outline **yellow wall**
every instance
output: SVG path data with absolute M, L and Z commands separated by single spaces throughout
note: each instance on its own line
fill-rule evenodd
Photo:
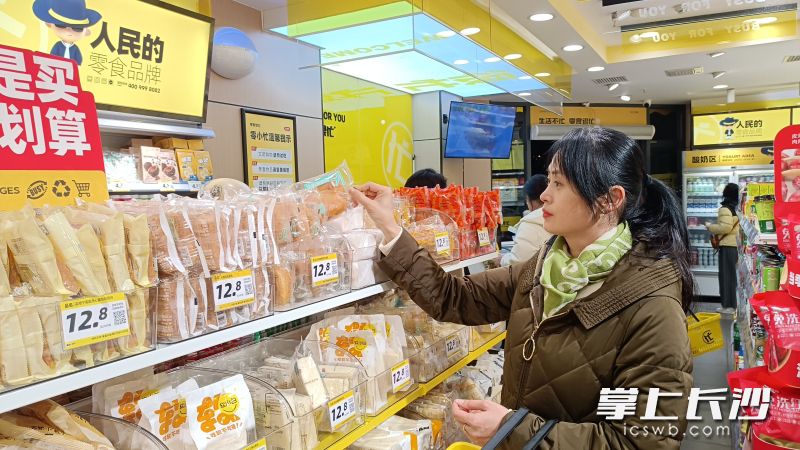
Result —
M 346 160 L 357 184 L 369 181 L 400 188 L 413 170 L 412 102 L 411 95 L 372 83 L 323 69 L 322 73 L 325 168 L 329 171 Z

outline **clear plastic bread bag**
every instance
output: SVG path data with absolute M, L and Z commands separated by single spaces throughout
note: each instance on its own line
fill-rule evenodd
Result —
M 252 398 L 247 385 L 242 375 L 236 375 L 212 384 L 186 393 L 186 399 L 187 421 L 190 433 L 197 450 L 223 450 L 244 448 L 248 443 L 249 436 L 255 436 L 255 421 Z
M 441 264 L 456 260 L 460 257 L 459 247 L 458 228 L 452 218 L 441 212 L 429 209 L 418 208 L 416 212 L 417 220 L 410 225 L 407 230 L 422 247 L 426 249 L 434 260 Z

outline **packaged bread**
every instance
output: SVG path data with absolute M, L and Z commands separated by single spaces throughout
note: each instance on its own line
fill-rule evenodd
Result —
M 296 184 L 295 189 L 299 191 L 315 191 L 319 194 L 321 202 L 324 206 L 325 218 L 336 218 L 347 210 L 351 202 L 348 191 L 353 183 L 352 175 L 345 161 L 333 170 Z
M 441 264 L 459 259 L 459 249 L 458 230 L 450 218 L 443 214 L 435 211 L 429 212 L 430 216 L 412 223 L 406 230 L 413 236 L 420 246 L 426 249 L 434 260 Z M 419 208 L 417 211 L 418 216 L 422 213 Z
M 157 437 L 172 450 L 191 449 L 192 445 L 187 423 L 187 414 L 185 394 L 199 388 L 195 379 L 191 378 L 174 389 L 170 388 L 163 389 L 156 393 L 139 401 L 139 407 L 143 416 L 138 424 Z
M 5 242 L 2 238 L 2 232 L 0 232 L 0 297 L 7 296 L 11 294 L 11 289 L 9 279 L 8 265 L 7 246 Z
M 80 289 L 80 293 L 85 296 L 98 296 L 110 293 L 108 281 L 102 282 L 98 278 L 104 271 L 99 274 L 94 271 L 86 252 L 76 232 L 60 209 L 52 209 L 45 212 L 41 219 L 42 226 L 46 232 L 58 256 L 65 264 L 75 278 Z M 91 251 L 95 248 L 89 239 L 87 251 Z
M 126 252 L 126 245 L 123 213 L 102 205 L 87 202 L 86 207 L 93 216 L 86 216 L 87 220 L 94 221 L 93 224 L 98 233 L 106 262 L 111 287 L 114 292 L 126 292 L 135 288 L 130 276 L 130 270 L 128 266 L 128 256 Z
M 113 446 L 109 440 L 90 424 L 78 415 L 68 410 L 62 406 L 51 400 L 45 400 L 21 408 L 20 413 L 34 417 L 62 432 L 83 442 L 89 443 L 99 450 L 113 450 Z
M 376 428 L 354 442 L 349 448 L 356 450 L 408 450 L 416 447 L 411 446 L 412 439 L 410 435 L 399 431 L 392 431 L 380 428 Z
M 150 303 L 150 299 L 151 293 L 155 293 L 156 289 L 144 288 L 139 288 L 127 294 L 130 334 L 126 336 L 119 338 L 119 344 L 123 354 L 130 354 L 139 353 L 147 350 L 152 347 L 152 335 L 150 315 L 152 310 Z
M 131 277 L 135 284 L 141 287 L 148 287 L 156 283 L 157 278 L 151 250 L 150 233 L 146 214 L 142 213 L 136 214 L 126 214 L 123 214 L 123 224 L 124 228 L 127 253 L 130 264 Z
M 289 389 L 279 391 L 288 402 L 293 414 L 294 418 L 291 428 L 291 435 L 292 437 L 291 448 L 301 450 L 313 450 L 318 444 L 318 437 L 316 425 L 315 415 L 311 406 L 311 399 L 307 396 L 297 393 L 295 389 Z
M 28 359 L 30 352 L 26 343 L 22 327 L 22 323 L 18 314 L 14 299 L 10 296 L 0 296 L 0 384 L 14 386 L 28 384 L 34 380 L 29 370 Z M 39 359 L 44 358 L 40 354 Z
M 254 205 L 250 203 L 239 202 L 234 205 L 234 224 L 233 229 L 236 233 L 235 237 L 234 258 L 239 269 L 248 269 L 253 267 L 258 260 L 257 250 L 258 248 L 257 238 L 256 215 L 257 210 Z
M 275 238 L 272 231 L 272 221 L 277 200 L 275 196 L 268 193 L 257 195 L 257 215 L 256 220 L 258 239 L 259 244 L 258 249 L 261 264 L 272 264 L 279 261 L 278 251 Z
M 175 247 L 187 274 L 191 276 L 210 276 L 203 251 L 195 235 L 186 210 L 182 207 L 180 199 L 173 199 L 163 202 L 163 207 L 165 211 L 165 215 L 175 243 Z
M 271 304 L 273 292 L 272 282 L 270 279 L 269 272 L 266 266 L 260 266 L 253 269 L 254 274 L 255 294 L 255 301 L 252 307 L 252 311 L 253 317 L 263 317 L 267 315 L 271 312 Z
M 189 314 L 194 302 L 194 295 L 191 287 L 183 277 L 166 280 L 161 280 L 158 289 L 158 296 L 156 316 L 157 341 L 161 343 L 173 342 L 189 338 L 191 335 L 189 331 Z
M 218 218 L 219 211 L 216 207 L 216 202 L 211 200 L 186 200 L 182 205 L 185 213 L 188 215 L 191 226 L 203 252 L 209 272 L 213 272 L 223 271 L 228 270 L 222 240 L 222 235 L 220 231 L 219 216 Z
M 278 195 L 272 218 L 271 228 L 273 232 L 275 240 L 278 246 L 282 246 L 301 239 L 310 235 L 310 228 L 306 214 L 297 194 L 281 191 Z
M 4 231 L 6 240 L 13 256 L 14 266 L 22 282 L 26 284 L 33 295 L 73 295 L 76 293 L 67 289 L 61 274 L 67 267 L 59 267 L 54 248 L 35 218 L 33 210 L 28 206 L 21 210 L 6 214 Z
M 267 267 L 273 287 L 273 310 L 285 310 L 289 308 L 293 300 L 294 276 L 292 269 L 284 265 L 274 264 Z
M 188 428 L 193 441 L 198 450 L 217 450 L 242 448 L 248 444 L 249 437 L 255 435 L 255 419 L 251 394 L 242 375 L 236 375 L 212 384 L 186 393 L 186 405 Z
M 24 351 L 31 377 L 36 381 L 56 376 L 55 362 L 51 353 L 45 337 L 45 333 L 38 309 L 38 301 L 33 298 L 26 298 L 26 303 L 24 304 L 20 301 L 16 301 L 16 306 L 20 324 L 23 333 Z M 26 304 L 30 301 L 31 305 Z
M 294 363 L 294 384 L 298 392 L 311 398 L 312 408 L 315 409 L 321 406 L 327 402 L 329 398 L 324 385 L 321 374 L 317 365 L 311 356 L 303 356 L 296 359 Z
M 173 232 L 170 227 L 170 223 L 166 216 L 165 208 L 163 208 L 163 202 L 159 199 L 154 200 L 140 201 L 113 202 L 115 209 L 130 215 L 146 214 L 148 227 L 150 231 L 151 249 L 154 253 L 159 277 L 167 278 L 184 274 L 187 272 L 178 253 L 173 236 Z
M 17 442 L 28 442 L 35 446 L 30 448 L 48 449 L 71 450 L 94 450 L 99 448 L 108 449 L 113 449 L 113 447 L 99 447 L 91 443 L 81 441 L 52 428 L 48 428 L 40 431 L 35 429 L 16 425 L 0 416 L 0 435 Z
M 313 236 L 317 236 L 323 232 L 323 223 L 328 220 L 328 209 L 319 192 L 315 190 L 306 190 L 299 193 L 302 204 L 302 211 L 307 219 L 309 227 L 309 233 Z
M 88 260 L 90 266 L 99 284 L 104 292 L 112 292 L 107 269 L 106 262 L 99 238 L 91 224 L 87 223 L 77 228 L 76 233 L 79 242 Z

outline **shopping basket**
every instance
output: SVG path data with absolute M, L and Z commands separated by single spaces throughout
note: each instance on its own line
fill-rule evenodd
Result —
M 719 313 L 704 313 L 693 313 L 687 317 L 688 331 L 691 349 L 693 356 L 697 356 L 723 348 L 724 344 L 724 337 L 722 331 L 720 320 L 721 317 Z

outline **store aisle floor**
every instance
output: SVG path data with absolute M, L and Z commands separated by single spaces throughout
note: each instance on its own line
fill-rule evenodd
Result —
M 728 388 L 726 374 L 732 369 L 732 343 L 729 342 L 732 319 L 723 317 L 722 322 L 722 328 L 725 339 L 725 345 L 722 349 L 696 357 L 694 361 L 694 387 L 703 389 L 722 388 Z M 713 420 L 708 402 L 703 402 L 700 408 L 700 416 L 705 418 L 701 421 L 689 422 L 690 432 L 694 429 L 698 432 L 697 436 L 687 435 L 680 450 L 725 450 L 733 448 L 731 434 L 734 429 L 734 424 L 727 421 L 719 422 Z M 711 303 L 696 303 L 693 309 L 696 312 L 715 312 L 719 304 Z M 727 416 L 730 411 L 730 401 L 721 404 L 722 416 Z M 720 426 L 729 426 L 727 433 Z M 711 430 L 708 437 L 702 432 Z

